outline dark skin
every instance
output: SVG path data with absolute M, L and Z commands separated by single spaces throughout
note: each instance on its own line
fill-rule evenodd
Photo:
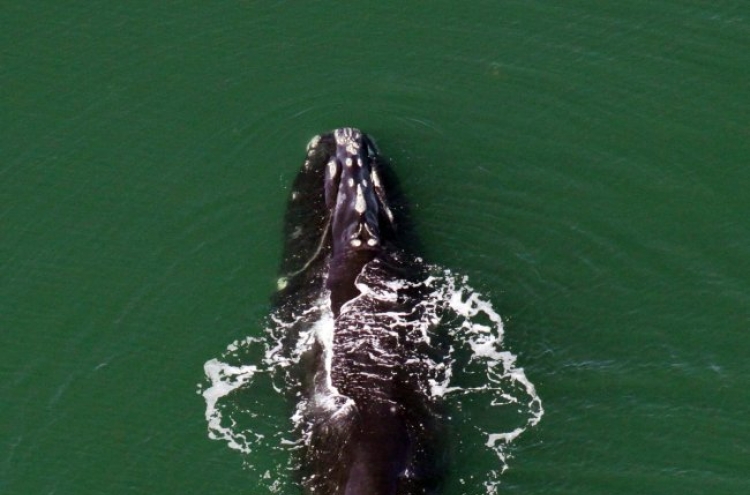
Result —
M 336 393 L 324 397 L 319 410 L 312 410 L 309 418 L 312 432 L 303 465 L 307 472 L 304 481 L 308 492 L 323 495 L 409 495 L 426 493 L 424 479 L 431 479 L 432 471 L 425 470 L 425 422 L 430 414 L 422 398 L 419 369 L 404 362 L 411 348 L 405 333 L 411 328 L 408 321 L 395 328 L 380 313 L 410 314 L 413 298 L 405 291 L 393 292 L 394 300 L 381 300 L 366 294 L 362 297 L 355 283 L 360 275 L 362 283 L 374 288 L 378 281 L 405 278 L 411 270 L 397 255 L 395 224 L 382 184 L 385 168 L 370 139 L 355 129 L 340 129 L 320 137 L 308 151 L 308 157 L 294 184 L 287 215 L 287 245 L 280 299 L 291 306 L 315 301 L 323 283 L 329 292 L 335 330 L 329 371 L 324 368 L 324 349 L 316 342 L 311 362 L 310 398 L 318 388 L 326 390 L 328 379 Z M 348 402 L 356 405 L 337 409 L 335 404 Z
M 355 281 L 365 264 L 374 259 L 377 253 L 375 250 L 346 251 L 342 256 L 332 259 L 327 282 L 327 287 L 331 292 L 331 307 L 334 317 L 338 317 L 342 305 L 360 294 L 355 285 Z

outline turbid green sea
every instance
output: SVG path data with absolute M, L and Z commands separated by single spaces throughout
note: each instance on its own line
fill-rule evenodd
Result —
M 0 494 L 266 494 L 226 443 L 208 440 L 204 399 L 195 392 L 206 362 L 235 340 L 259 334 L 275 288 L 285 201 L 309 137 L 336 127 L 356 126 L 375 136 L 409 199 L 424 258 L 469 276 L 472 285 L 489 296 L 505 322 L 505 341 L 544 402 L 542 421 L 518 438 L 498 492 L 510 494 L 738 495 L 750 493 L 750 192 L 750 4 L 739 0 L 380 2 L 117 1 L 5 1 L 0 21 Z

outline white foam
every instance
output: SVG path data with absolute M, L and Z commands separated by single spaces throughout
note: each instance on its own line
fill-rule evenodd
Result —
M 245 385 L 251 380 L 258 369 L 256 365 L 232 366 L 215 359 L 211 359 L 204 364 L 204 371 L 211 384 L 202 394 L 206 402 L 206 409 L 205 416 L 208 424 L 209 438 L 216 440 L 225 440 L 231 448 L 246 454 L 251 453 L 250 442 L 245 434 L 223 424 L 221 412 L 217 405 L 219 401 L 236 389 Z
M 507 469 L 513 443 L 541 420 L 544 411 L 534 386 L 517 362 L 517 356 L 503 346 L 504 329 L 502 320 L 490 301 L 468 285 L 468 280 L 450 271 L 432 266 L 430 276 L 418 283 L 392 279 L 373 286 L 357 283 L 361 296 L 384 302 L 396 302 L 399 291 L 419 284 L 428 292 L 419 305 L 421 320 L 412 326 L 426 343 L 438 342 L 437 328 L 449 336 L 448 354 L 436 362 L 423 358 L 430 366 L 429 393 L 437 399 L 456 406 L 457 411 L 451 413 L 451 421 L 459 422 L 455 429 L 462 432 L 461 449 L 468 449 L 465 458 L 474 458 L 483 451 L 496 459 L 496 467 L 484 473 L 470 472 L 482 462 L 461 467 L 470 471 L 464 479 L 466 493 L 496 493 L 500 475 Z M 206 403 L 206 418 L 209 438 L 225 441 L 227 445 L 249 459 L 254 449 L 264 456 L 274 449 L 283 450 L 285 459 L 291 458 L 291 451 L 301 448 L 310 432 L 303 427 L 308 407 L 322 407 L 334 414 L 344 413 L 352 403 L 343 399 L 330 380 L 331 351 L 335 327 L 328 294 L 324 293 L 314 304 L 291 315 L 271 314 L 265 337 L 246 338 L 232 343 L 221 357 L 208 360 L 203 367 L 209 384 L 201 390 Z M 278 394 L 287 394 L 289 387 L 299 386 L 292 371 L 316 340 L 323 348 L 326 376 L 309 401 L 301 398 L 288 425 L 269 435 L 251 431 L 256 411 L 243 410 L 234 402 L 232 393 L 242 388 L 244 393 L 251 394 L 261 374 Z M 483 424 L 471 417 L 472 413 L 486 415 L 487 408 L 496 408 L 516 423 L 504 428 Z M 395 328 L 410 315 L 398 312 L 379 313 L 377 324 L 384 328 Z M 278 493 L 286 486 L 277 479 L 264 478 L 258 473 L 268 491 Z M 257 350 L 263 345 L 260 362 L 246 362 L 250 349 Z M 290 331 L 299 332 L 290 349 L 281 342 Z M 275 466 L 277 473 L 288 472 L 291 468 L 288 460 Z M 343 313 L 355 301 L 350 301 L 342 309 Z M 479 432 L 475 439 L 465 432 Z M 371 323 L 362 320 L 363 330 Z
M 519 407 L 521 424 L 508 431 L 481 430 L 485 436 L 484 445 L 497 456 L 500 463 L 499 469 L 487 472 L 482 485 L 488 493 L 496 493 L 500 475 L 508 468 L 511 444 L 515 441 L 529 428 L 537 424 L 543 415 L 542 404 L 534 386 L 526 375 L 523 368 L 516 365 L 517 357 L 503 346 L 504 329 L 501 317 L 494 309 L 492 303 L 468 285 L 468 278 L 458 276 L 447 270 L 433 267 L 434 274 L 425 281 L 426 285 L 435 289 L 425 305 L 440 308 L 441 304 L 452 314 L 449 332 L 452 337 L 452 347 L 442 368 L 435 367 L 437 379 L 430 381 L 432 395 L 449 401 L 454 397 L 464 401 L 469 397 L 475 396 L 485 402 L 486 407 L 503 407 L 511 405 Z M 456 370 L 454 357 L 462 346 L 471 350 L 467 366 L 484 368 L 486 380 L 481 386 L 462 386 L 455 375 L 465 370 Z

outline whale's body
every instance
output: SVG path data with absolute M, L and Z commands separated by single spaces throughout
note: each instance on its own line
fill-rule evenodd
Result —
M 419 280 L 424 278 L 420 262 L 405 253 L 399 242 L 389 186 L 385 181 L 385 166 L 371 138 L 356 129 L 346 127 L 314 138 L 308 146 L 307 157 L 295 180 L 288 204 L 285 226 L 285 246 L 276 304 L 299 315 L 301 308 L 310 308 L 305 325 L 313 330 L 313 343 L 302 360 L 301 386 L 296 398 L 304 403 L 302 415 L 304 446 L 301 456 L 302 484 L 307 493 L 323 495 L 402 495 L 431 493 L 437 484 L 436 451 L 436 416 L 428 391 L 425 357 L 429 352 L 422 329 Z M 297 326 L 288 339 L 293 343 L 302 329 Z
M 203 367 L 210 384 L 200 385 L 206 404 L 209 438 L 222 440 L 245 455 L 246 465 L 264 487 L 274 493 L 295 493 L 299 484 L 306 495 L 428 495 L 444 489 L 446 493 L 496 493 L 513 441 L 542 418 L 543 408 L 534 386 L 516 362 L 516 356 L 503 346 L 503 321 L 489 300 L 470 286 L 465 275 L 423 261 L 414 255 L 416 239 L 410 233 L 405 204 L 392 174 L 368 136 L 353 128 L 343 128 L 314 138 L 308 146 L 306 158 L 293 183 L 286 210 L 282 261 L 274 303 L 263 336 L 252 335 L 231 343 L 220 357 L 208 360 Z M 279 414 L 271 390 L 289 398 L 292 429 L 285 416 Z M 445 477 L 446 467 L 455 463 L 462 476 Z

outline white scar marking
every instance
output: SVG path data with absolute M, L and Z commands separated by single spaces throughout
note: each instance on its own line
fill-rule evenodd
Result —
M 358 130 L 351 128 L 343 128 L 335 130 L 335 135 L 336 141 L 338 145 L 343 146 L 352 141 L 357 141 L 355 140 L 361 136 Z
M 293 191 L 291 196 L 292 198 L 292 200 L 296 200 L 299 196 L 299 193 L 297 191 Z
M 368 184 L 367 180 L 365 179 L 364 178 L 361 182 L 362 186 L 366 188 L 367 188 Z
M 377 237 L 372 231 L 370 228 L 369 224 L 366 223 L 360 224 L 360 231 L 361 231 L 363 226 L 369 236 L 373 238 L 375 238 Z
M 321 138 L 320 135 L 317 135 L 311 139 L 307 145 L 307 151 L 309 152 L 314 148 L 316 147 L 319 142 Z
M 354 179 L 349 177 L 348 182 L 349 187 L 354 187 Z
M 336 163 L 334 159 L 332 159 L 328 162 L 329 174 L 331 179 L 335 178 L 337 174 L 337 170 Z
M 349 128 L 343 128 L 341 129 L 337 129 L 334 134 L 336 141 L 338 147 L 343 147 L 349 155 L 354 156 L 358 155 L 360 147 L 359 139 L 361 139 L 361 134 L 357 129 Z
M 381 187 L 381 183 L 380 181 L 379 174 L 373 169 L 371 173 L 371 179 L 373 183 L 374 187 L 379 188 Z
M 367 244 L 370 246 L 374 246 L 378 244 L 378 240 L 373 238 L 369 238 L 371 239 L 368 239 Z
M 366 203 L 361 185 L 357 185 L 357 194 L 355 204 L 355 211 L 361 214 L 366 210 Z
M 359 247 L 361 244 L 362 243 L 361 240 L 357 239 L 352 239 L 350 242 L 351 245 L 355 247 Z
M 360 223 L 358 227 L 358 230 L 350 236 L 352 239 L 360 237 L 362 232 L 363 224 Z

